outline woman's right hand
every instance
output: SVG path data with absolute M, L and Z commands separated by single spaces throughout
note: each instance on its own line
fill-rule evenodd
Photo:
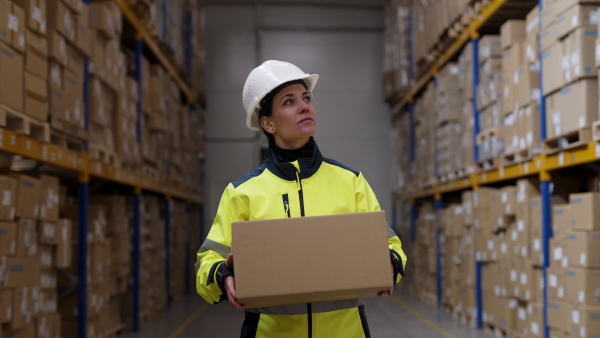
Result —
M 226 276 L 223 282 L 226 290 L 229 303 L 238 310 L 244 309 L 247 307 L 244 305 L 239 303 L 236 296 L 235 280 L 233 276 Z M 229 254 L 225 263 L 228 268 L 233 268 L 233 255 Z

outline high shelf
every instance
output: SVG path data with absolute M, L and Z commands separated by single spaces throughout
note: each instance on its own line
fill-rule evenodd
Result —
M 434 209 L 437 215 L 442 206 L 442 201 L 445 195 L 466 190 L 476 190 L 481 186 L 496 185 L 526 177 L 539 177 L 542 206 L 542 268 L 544 281 L 546 281 L 546 270 L 550 263 L 549 243 L 552 232 L 552 212 L 551 196 L 552 172 L 571 167 L 583 166 L 600 160 L 600 141 L 591 141 L 572 149 L 568 149 L 548 155 L 542 153 L 526 161 L 508 166 L 499 165 L 497 169 L 487 170 L 482 169 L 465 177 L 441 181 L 433 179 L 427 186 L 399 189 L 394 192 L 394 203 L 405 202 L 410 206 L 410 241 L 415 243 L 416 235 L 417 201 L 421 199 L 433 200 Z M 434 62 L 429 71 L 419 78 L 414 78 L 414 63 L 410 62 L 408 73 L 413 84 L 402 97 L 396 97 L 391 109 L 392 119 L 403 113 L 408 114 L 408 120 L 410 124 L 408 145 L 409 153 L 410 173 L 413 174 L 416 154 L 415 129 L 415 109 L 414 100 L 431 81 L 435 81 L 440 69 L 455 57 L 468 42 L 472 41 L 473 55 L 473 100 L 474 138 L 477 133 L 479 126 L 475 89 L 478 83 L 479 62 L 477 53 L 480 29 L 492 17 L 510 1 L 504 0 L 491 0 L 473 19 L 464 30 Z M 482 287 L 480 262 L 475 261 L 475 302 L 477 310 L 476 323 L 478 328 L 482 328 Z M 437 276 L 437 299 L 440 306 L 443 290 L 440 269 L 441 256 L 439 242 L 439 224 L 436 235 L 436 265 L 438 269 Z M 540 104 L 540 132 L 542 143 L 546 138 L 546 109 L 543 95 Z M 544 337 L 550 337 L 547 318 L 547 294 L 544 290 L 543 303 Z M 409 54 L 412 58 L 412 33 L 409 33 Z M 473 154 L 476 162 L 479 149 L 474 141 Z M 544 92 L 542 86 L 542 72 L 540 66 L 540 92 Z M 537 1 L 539 12 L 543 13 L 542 1 Z M 539 60 L 542 60 L 540 46 L 538 46 Z M 541 32 L 541 19 L 539 22 Z

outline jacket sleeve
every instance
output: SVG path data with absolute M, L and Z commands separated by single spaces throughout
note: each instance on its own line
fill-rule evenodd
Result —
M 381 210 L 375 194 L 362 173 L 356 178 L 355 191 L 357 202 L 357 212 L 372 212 Z M 394 282 L 398 283 L 405 274 L 403 273 L 406 266 L 407 258 L 402 249 L 401 241 L 393 229 L 388 224 L 388 243 L 390 251 L 390 257 L 394 271 Z
M 203 297 L 207 302 L 215 304 L 226 299 L 226 295 L 222 292 L 222 285 L 219 277 L 223 270 L 225 261 L 231 250 L 231 222 L 248 220 L 248 206 L 238 194 L 232 184 L 229 184 L 222 195 L 214 222 L 208 235 L 197 254 L 197 261 L 195 265 L 196 271 L 196 289 L 199 295 Z

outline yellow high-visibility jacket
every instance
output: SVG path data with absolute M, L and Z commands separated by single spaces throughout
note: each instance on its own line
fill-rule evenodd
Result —
M 223 193 L 212 228 L 197 255 L 196 272 L 196 290 L 207 302 L 215 304 L 227 299 L 218 272 L 230 252 L 231 240 L 231 223 L 237 221 L 273 219 L 278 218 L 327 215 L 348 213 L 380 211 L 380 207 L 372 190 L 363 175 L 333 160 L 324 158 L 314 143 L 312 156 L 300 158 L 292 162 L 282 162 L 270 147 L 265 163 L 237 181 L 229 184 Z M 370 337 L 362 299 L 252 309 L 247 309 L 241 337 L 332 338 L 359 338 Z M 391 228 L 388 232 L 391 261 L 396 274 L 395 281 L 400 282 L 406 263 L 406 257 L 402 249 L 400 240 Z

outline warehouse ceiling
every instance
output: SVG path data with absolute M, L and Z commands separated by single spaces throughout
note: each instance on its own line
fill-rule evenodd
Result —
M 251 4 L 278 5 L 300 5 L 323 6 L 356 7 L 356 6 L 365 7 L 383 7 L 385 0 L 208 0 L 207 5 L 236 5 Z

